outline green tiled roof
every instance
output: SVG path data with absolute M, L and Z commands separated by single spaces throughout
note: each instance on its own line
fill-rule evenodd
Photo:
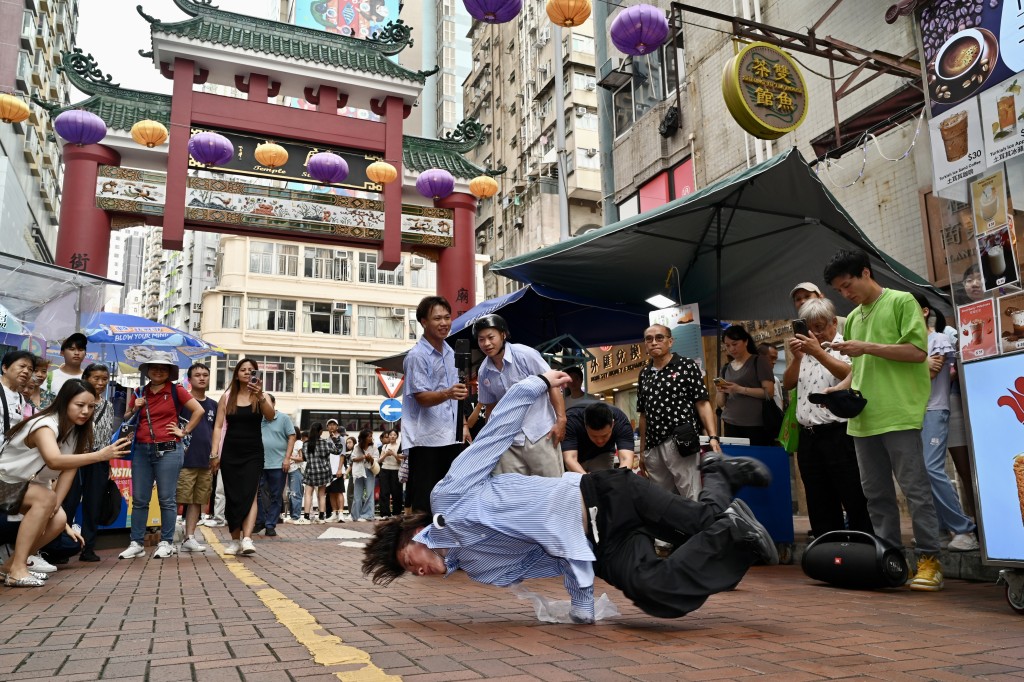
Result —
M 362 72 L 424 84 L 428 73 L 408 70 L 388 58 L 412 42 L 409 36 L 409 29 L 402 24 L 391 29 L 389 33 L 376 39 L 361 39 L 225 11 L 203 3 L 190 0 L 175 0 L 175 5 L 194 18 L 179 22 L 165 23 L 145 14 L 140 5 L 137 10 L 152 25 L 151 33 L 166 33 L 197 41 L 317 63 L 332 67 Z
M 442 140 L 436 140 L 411 136 L 403 136 L 403 164 L 412 171 L 421 172 L 433 168 L 440 168 L 448 171 L 457 178 L 471 179 L 484 173 L 483 169 L 466 160 L 459 149 L 459 143 Z

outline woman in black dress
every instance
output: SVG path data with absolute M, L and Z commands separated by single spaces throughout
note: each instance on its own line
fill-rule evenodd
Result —
M 220 401 L 213 433 L 213 458 L 220 457 L 220 468 L 224 483 L 225 501 L 225 516 L 232 541 L 223 552 L 228 555 L 251 555 L 256 552 L 251 538 L 257 513 L 256 495 L 264 464 L 264 454 L 261 426 L 264 418 L 271 420 L 275 417 L 274 407 L 264 394 L 257 364 L 254 360 L 243 358 L 235 366 L 231 383 Z

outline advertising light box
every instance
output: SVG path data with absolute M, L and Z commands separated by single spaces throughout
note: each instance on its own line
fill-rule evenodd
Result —
M 978 520 L 985 538 L 986 559 L 993 562 L 1024 562 L 1024 355 L 1018 354 L 989 359 L 963 365 L 964 389 L 968 397 L 967 406 L 973 444 L 975 475 L 980 507 Z

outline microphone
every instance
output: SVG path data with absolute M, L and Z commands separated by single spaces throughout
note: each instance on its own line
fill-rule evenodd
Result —
M 455 343 L 455 365 L 458 375 L 459 383 L 468 386 L 472 365 L 472 356 L 469 339 L 457 339 Z M 472 410 L 468 394 L 465 399 L 458 401 L 458 408 L 457 432 L 456 441 L 462 441 L 462 426 L 465 420 L 471 414 Z

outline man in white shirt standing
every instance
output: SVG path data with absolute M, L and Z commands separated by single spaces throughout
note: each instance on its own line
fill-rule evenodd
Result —
M 86 355 L 88 341 L 86 336 L 79 331 L 68 336 L 63 342 L 60 349 L 60 353 L 64 359 L 64 363 L 59 367 L 51 372 L 48 377 L 46 390 L 56 395 L 65 382 L 69 379 L 80 379 L 83 372 L 82 364 Z

